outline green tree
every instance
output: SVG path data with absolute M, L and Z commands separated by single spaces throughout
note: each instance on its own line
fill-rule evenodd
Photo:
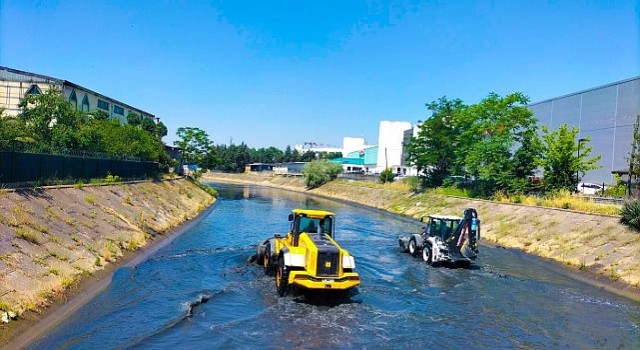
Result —
M 484 196 L 488 196 L 500 190 L 515 193 L 526 191 L 528 182 L 526 176 L 533 174 L 535 167 L 535 160 L 539 151 L 539 141 L 537 135 L 537 122 L 532 113 L 526 106 L 528 98 L 520 93 L 513 93 L 503 97 L 491 92 L 488 97 L 484 99 L 479 103 L 470 106 L 459 113 L 454 121 L 461 132 L 454 152 L 457 166 L 463 169 L 475 179 L 477 193 Z
M 126 118 L 128 124 L 134 126 L 138 126 L 141 124 L 142 120 L 141 116 L 138 114 L 133 112 L 129 112 Z
M 4 115 L 4 109 L 0 109 L 0 150 L 6 150 L 13 149 L 17 143 L 29 143 L 33 144 L 35 140 L 27 135 L 26 125 L 22 121 L 15 117 Z
M 108 120 L 111 118 L 110 117 L 109 113 L 103 110 L 100 109 L 96 109 L 88 113 L 89 118 L 87 119 L 102 120 Z
M 302 159 L 301 155 L 297 149 L 294 149 L 291 153 L 291 162 L 298 162 L 303 161 L 300 159 Z
M 327 160 L 318 160 L 305 164 L 302 172 L 303 172 L 305 180 L 305 185 L 310 188 L 315 188 L 337 178 L 337 176 L 342 170 L 341 164 L 331 162 Z
M 408 156 L 407 161 L 416 166 L 419 174 L 424 177 L 428 186 L 436 187 L 442 185 L 444 179 L 453 173 L 458 173 L 462 171 L 454 169 L 456 157 L 455 151 L 458 146 L 458 142 L 461 131 L 459 125 L 454 121 L 466 107 L 460 99 L 448 100 L 445 96 L 436 101 L 426 104 L 426 106 L 432 113 L 430 118 L 419 124 L 419 131 L 417 136 L 411 138 L 407 147 Z
M 578 129 L 573 127 L 569 128 L 566 124 L 562 124 L 558 129 L 550 132 L 547 126 L 542 126 L 543 136 L 543 142 L 542 153 L 537 163 L 544 169 L 544 185 L 546 190 L 557 190 L 564 189 L 572 191 L 576 188 L 579 181 L 578 173 L 584 176 L 586 171 L 600 168 L 597 164 L 601 157 L 600 155 L 590 158 L 592 147 L 588 146 L 589 137 L 585 138 L 579 147 L 577 139 Z M 580 155 L 576 155 L 580 146 Z
M 190 127 L 180 127 L 177 131 L 177 136 L 181 139 L 173 143 L 182 149 L 184 159 L 186 164 L 194 164 L 203 169 L 213 169 L 218 161 L 215 152 L 215 147 L 205 131 L 198 128 Z
M 299 161 L 306 162 L 310 162 L 316 160 L 316 153 L 310 150 L 307 150 L 306 152 L 301 155 Z
M 92 120 L 82 125 L 78 133 L 78 139 L 82 145 L 81 149 L 88 151 L 103 153 L 113 157 L 138 157 L 147 160 L 163 162 L 167 161 L 168 157 L 164 149 L 164 145 L 156 138 L 145 131 L 131 125 L 121 125 L 118 119 L 112 119 L 108 120 Z
M 75 111 L 70 103 L 61 95 L 60 91 L 52 88 L 41 94 L 29 94 L 25 96 L 18 106 L 23 110 L 18 116 L 19 120 L 24 123 L 28 135 L 38 142 L 39 145 L 46 146 L 50 146 L 53 144 L 62 145 L 72 137 L 73 131 L 77 130 L 80 120 L 80 114 Z M 54 142 L 53 138 L 55 134 L 59 139 Z M 55 128 L 59 131 L 54 132 Z
M 148 117 L 143 117 L 141 122 L 140 125 L 141 128 L 146 131 L 150 134 L 155 136 L 156 134 L 156 124 L 152 118 Z
M 290 145 L 287 145 L 284 152 L 283 157 L 283 162 L 292 162 L 292 150 Z
M 156 135 L 160 140 L 168 134 L 168 130 L 164 123 L 162 122 L 158 122 L 156 125 L 155 132 L 156 130 Z

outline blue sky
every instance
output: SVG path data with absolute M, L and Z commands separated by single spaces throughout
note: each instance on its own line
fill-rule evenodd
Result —
M 180 125 L 204 129 L 215 143 L 244 142 L 252 147 L 285 146 L 312 142 L 340 146 L 343 136 L 365 137 L 368 143 L 376 144 L 379 120 L 419 121 L 429 117 L 424 104 L 443 96 L 476 103 L 492 91 L 502 95 L 516 91 L 524 92 L 534 102 L 640 75 L 640 1 L 527 1 L 511 0 L 477 1 L 265 1 L 58 1 L 0 0 L 0 65 L 66 79 L 157 115 L 169 127 L 169 134 L 164 140 L 171 144 Z

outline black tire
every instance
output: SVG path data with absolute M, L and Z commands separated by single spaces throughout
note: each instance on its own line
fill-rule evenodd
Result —
M 265 248 L 263 261 L 264 271 L 265 275 L 269 276 L 273 276 L 275 271 L 274 270 L 273 257 L 271 253 L 270 244 L 267 244 Z
M 284 265 L 284 261 L 283 257 L 279 257 L 275 277 L 277 290 L 279 297 L 283 297 L 287 295 L 289 290 L 289 285 L 288 281 L 289 277 L 289 269 Z
M 417 243 L 415 237 L 411 237 L 408 244 L 408 250 L 411 255 L 415 257 L 416 256 L 418 255 L 418 250 Z
M 422 251 L 422 255 L 423 261 L 424 261 L 429 265 L 433 265 L 433 255 L 432 248 L 430 244 L 426 244 Z

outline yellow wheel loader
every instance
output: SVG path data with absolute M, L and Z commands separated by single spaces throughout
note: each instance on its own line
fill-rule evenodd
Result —
M 354 257 L 346 250 L 341 248 L 334 239 L 335 231 L 335 214 L 327 211 L 316 210 L 294 209 L 288 218 L 291 223 L 289 232 L 284 236 L 277 234 L 259 244 L 255 258 L 256 263 L 263 266 L 266 274 L 274 276 L 278 294 L 282 297 L 286 295 L 295 287 L 310 290 L 339 291 L 346 292 L 360 284 L 360 278 L 355 269 Z

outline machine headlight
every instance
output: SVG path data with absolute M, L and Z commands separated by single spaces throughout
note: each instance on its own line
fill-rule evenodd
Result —
M 353 256 L 343 256 L 342 259 L 342 265 L 343 269 L 354 269 L 355 267 L 355 261 Z
M 304 267 L 305 265 L 305 255 L 303 254 L 291 254 L 291 253 L 285 255 L 285 265 L 289 266 L 300 267 Z M 288 260 L 287 258 L 288 255 Z

